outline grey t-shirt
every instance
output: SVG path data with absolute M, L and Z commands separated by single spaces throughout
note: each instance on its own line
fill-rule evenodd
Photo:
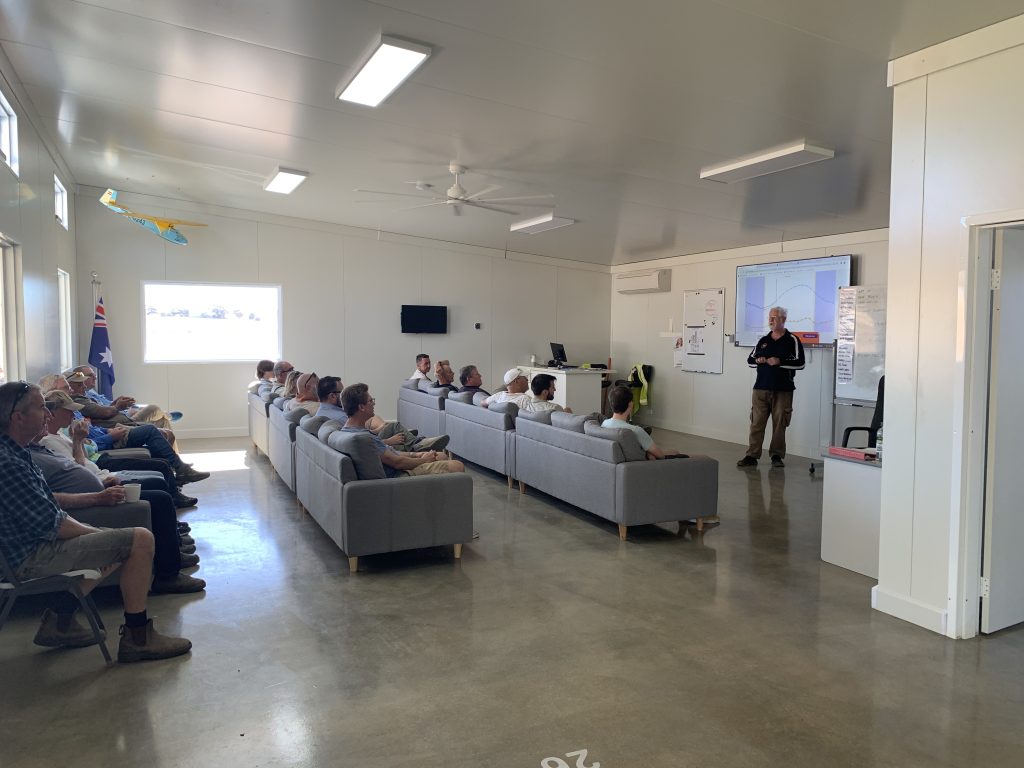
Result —
M 31 454 L 32 460 L 42 473 L 45 481 L 53 493 L 90 493 L 102 491 L 105 487 L 99 477 L 70 458 L 59 456 L 34 442 L 27 447 Z

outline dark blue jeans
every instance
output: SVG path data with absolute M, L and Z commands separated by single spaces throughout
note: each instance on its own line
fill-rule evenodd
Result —
M 140 425 L 131 428 L 126 439 L 126 447 L 138 448 L 139 447 L 148 448 L 153 457 L 165 460 L 176 470 L 182 466 L 180 459 L 171 446 L 155 426 L 151 425 Z

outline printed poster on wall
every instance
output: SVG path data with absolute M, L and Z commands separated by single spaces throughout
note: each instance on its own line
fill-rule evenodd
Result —
M 724 326 L 724 288 L 685 291 L 683 297 L 683 330 L 681 335 L 675 339 L 675 348 L 673 352 L 673 364 L 685 371 L 723 374 Z

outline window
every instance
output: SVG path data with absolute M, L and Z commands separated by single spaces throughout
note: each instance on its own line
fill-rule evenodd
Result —
M 277 285 L 247 285 L 147 282 L 143 284 L 144 358 L 145 363 L 254 361 L 267 358 L 281 359 L 281 287 Z
M 57 272 L 58 280 L 58 300 L 60 343 L 60 370 L 67 370 L 73 366 L 72 340 L 71 284 L 69 273 L 58 268 Z
M 0 91 L 0 152 L 3 156 L 3 160 L 17 176 L 19 172 L 18 157 L 17 117 L 5 96 Z
M 56 175 L 54 175 L 54 204 L 55 216 L 58 221 L 66 230 L 69 228 L 68 219 L 68 208 L 67 193 L 65 188 Z
M 0 342 L 0 383 L 24 378 L 26 373 L 24 363 L 25 337 L 22 286 L 22 274 L 21 251 L 19 245 L 0 236 Z

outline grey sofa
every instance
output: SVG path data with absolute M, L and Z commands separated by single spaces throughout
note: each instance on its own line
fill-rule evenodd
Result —
M 515 421 L 519 408 L 513 403 L 502 403 L 489 408 L 484 408 L 475 403 L 471 393 L 450 393 L 445 404 L 445 427 L 450 439 L 447 448 L 452 454 L 478 465 L 505 475 L 510 488 L 515 475 Z
M 698 530 L 703 529 L 703 519 L 717 515 L 718 462 L 706 456 L 648 461 L 635 436 L 629 431 L 605 429 L 585 417 L 559 413 L 520 413 L 516 418 L 515 471 L 522 492 L 530 486 L 617 524 L 620 538 L 626 539 L 628 526 L 696 519 Z
M 257 449 L 266 455 L 269 451 L 269 414 L 268 410 L 270 406 L 269 400 L 253 393 L 247 394 L 248 402 L 248 425 L 250 438 Z
M 287 401 L 283 398 L 276 398 L 268 409 L 268 447 L 267 454 L 282 481 L 293 491 L 295 490 L 295 434 L 300 419 L 308 414 L 304 409 L 285 411 L 284 406 Z
M 415 430 L 422 436 L 432 436 L 446 434 L 445 405 L 448 392 L 447 388 L 435 388 L 423 380 L 408 380 L 402 384 L 399 390 L 397 419 L 406 429 Z
M 340 432 L 340 422 L 306 415 L 300 422 L 295 441 L 296 495 L 301 504 L 348 557 L 350 571 L 358 570 L 358 558 L 366 555 L 453 544 L 456 559 L 460 557 L 462 544 L 471 540 L 473 533 L 472 479 L 463 473 L 433 476 L 386 478 L 368 436 Z M 375 475 L 382 479 L 358 479 Z M 363 466 L 357 475 L 357 465 Z

